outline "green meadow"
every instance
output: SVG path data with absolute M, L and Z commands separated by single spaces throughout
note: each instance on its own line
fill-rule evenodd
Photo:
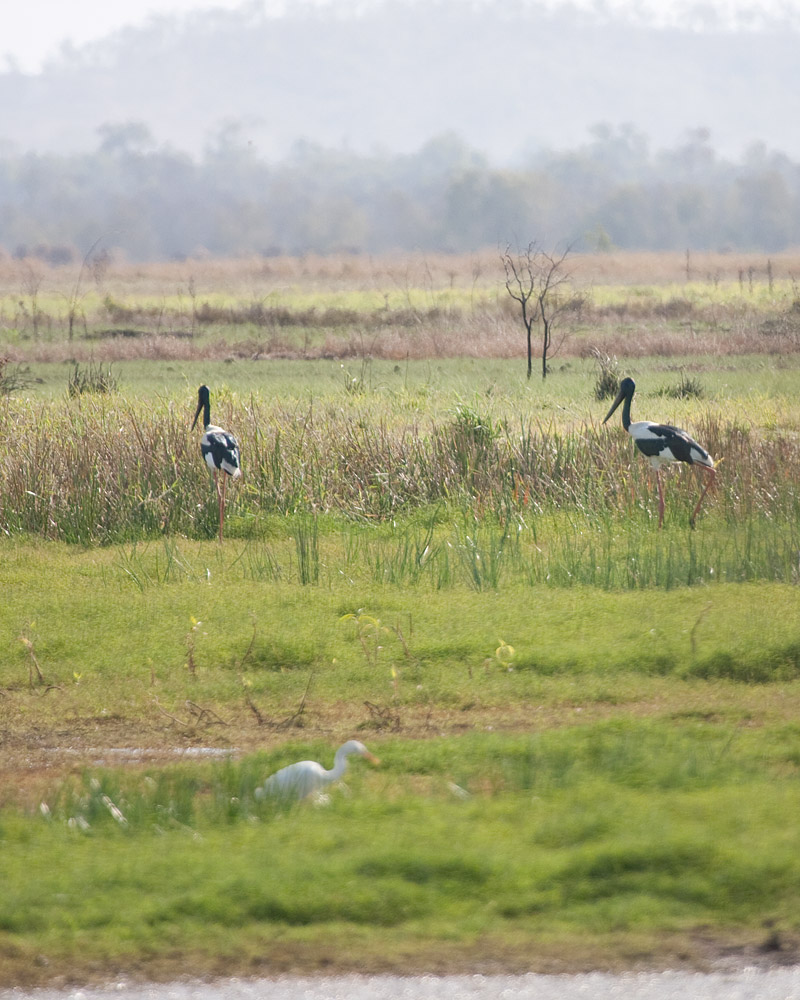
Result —
M 0 986 L 99 982 L 121 974 L 145 979 L 300 971 L 479 971 L 711 966 L 722 954 L 747 962 L 792 961 L 800 944 L 800 452 L 799 356 L 785 335 L 779 351 L 695 351 L 681 311 L 666 334 L 680 338 L 681 353 L 638 356 L 637 351 L 556 357 L 547 380 L 526 380 L 521 338 L 517 357 L 341 355 L 279 358 L 210 350 L 206 358 L 131 356 L 80 361 L 88 341 L 16 329 L 26 385 L 0 398 Z M 688 519 L 703 483 L 689 467 L 666 473 L 667 516 L 660 532 L 655 484 L 632 444 L 598 388 L 604 369 L 637 379 L 633 416 L 682 425 L 714 454 L 720 470 L 693 529 Z M 271 802 L 257 788 L 278 767 L 308 757 L 330 767 L 338 744 L 360 738 L 382 762 L 376 768 L 357 758 L 326 804 Z M 212 420 L 237 434 L 244 476 L 228 489 L 224 543 L 217 542 L 217 500 L 191 424 L 200 382 L 211 387 Z M 642 283 L 595 290 L 595 302 L 635 318 L 637 301 L 659 297 Z M 679 293 L 735 315 L 746 278 Z M 760 286 L 747 309 L 775 308 Z M 194 292 L 197 315 L 211 294 Z

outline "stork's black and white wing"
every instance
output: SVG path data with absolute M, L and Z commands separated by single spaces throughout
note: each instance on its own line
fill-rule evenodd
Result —
M 708 468 L 714 468 L 714 462 L 708 452 L 684 431 L 674 426 L 654 423 L 647 421 L 637 421 L 629 424 L 628 430 L 639 451 L 649 459 L 653 465 L 677 462 L 702 465 Z
M 201 441 L 201 453 L 207 464 L 212 471 L 221 470 L 234 478 L 241 476 L 239 446 L 235 437 L 231 433 L 212 425 L 206 428 Z

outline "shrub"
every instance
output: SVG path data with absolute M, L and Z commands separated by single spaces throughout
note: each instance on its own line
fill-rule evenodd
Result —
M 117 391 L 119 387 L 119 380 L 113 373 L 110 365 L 105 370 L 102 365 L 95 365 L 91 361 L 83 368 L 76 362 L 68 380 L 68 395 L 73 397 L 88 393 L 93 394 L 109 394 Z

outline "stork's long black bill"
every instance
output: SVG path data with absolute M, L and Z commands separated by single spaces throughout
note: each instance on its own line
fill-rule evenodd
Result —
M 606 417 L 604 419 L 603 423 L 607 422 L 612 415 L 626 396 L 623 390 L 620 390 Z
M 210 400 L 208 387 L 204 385 L 198 389 L 198 405 L 192 425 L 193 430 L 201 412 L 204 412 L 204 426 L 208 425 L 210 421 Z

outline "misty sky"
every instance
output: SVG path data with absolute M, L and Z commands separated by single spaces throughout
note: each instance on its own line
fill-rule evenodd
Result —
M 97 40 L 122 27 L 141 24 L 155 16 L 181 13 L 212 8 L 234 9 L 243 6 L 242 0 L 66 0 L 25 0 L 21 3 L 5 3 L 0 18 L 0 58 L 27 72 L 37 72 L 46 59 L 56 54 L 64 42 L 72 42 L 76 47 Z
M 78 47 L 126 26 L 139 25 L 154 17 L 216 8 L 235 9 L 244 6 L 263 6 L 277 13 L 292 6 L 292 0 L 67 0 L 24 0 L 20 3 L 4 3 L 0 19 L 0 63 L 31 73 L 36 73 L 47 59 L 57 54 L 63 43 L 69 42 Z M 601 0 L 607 9 L 629 9 L 640 19 L 644 16 L 658 23 L 688 23 L 710 9 L 722 16 L 738 19 L 739 24 L 748 24 L 761 14 L 782 13 L 795 20 L 800 18 L 800 0 L 762 0 L 756 5 L 750 0 Z M 569 4 L 575 8 L 596 6 L 596 0 L 532 0 L 540 5 L 555 7 Z M 342 0 L 305 0 L 315 4 L 335 4 Z M 378 0 L 357 0 L 362 7 L 374 4 Z

